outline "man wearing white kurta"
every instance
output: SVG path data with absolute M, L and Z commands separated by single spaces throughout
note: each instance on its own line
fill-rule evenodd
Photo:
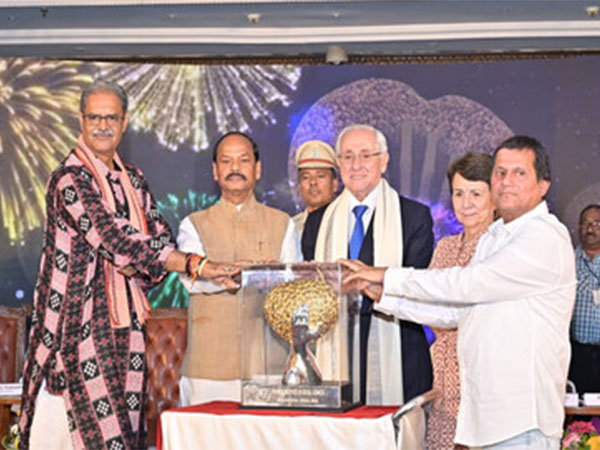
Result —
M 364 282 L 383 282 L 382 298 L 375 309 L 438 327 L 458 327 L 458 349 L 461 389 L 461 397 L 455 442 L 473 447 L 498 448 L 558 449 L 564 418 L 564 396 L 570 353 L 568 334 L 576 287 L 574 256 L 568 231 L 548 209 L 543 199 L 550 185 L 550 169 L 547 155 L 538 140 L 518 135 L 502 143 L 495 152 L 492 179 L 492 193 L 501 218 L 493 224 L 481 239 L 469 267 L 434 270 L 419 270 L 398 268 L 380 269 L 367 268 L 354 262 L 348 263 L 358 272 L 346 279 L 359 278 L 363 289 L 378 290 L 382 287 Z
M 254 187 L 261 174 L 261 166 L 256 145 L 249 136 L 236 132 L 225 134 L 217 143 L 214 150 L 213 176 L 221 188 L 222 194 L 218 203 L 210 208 L 193 213 L 182 221 L 177 240 L 179 250 L 206 255 L 209 259 L 230 262 L 268 260 L 279 260 L 285 262 L 295 262 L 301 260 L 300 242 L 293 221 L 283 212 L 260 204 L 254 197 Z M 180 383 L 181 405 L 195 404 L 215 400 L 240 401 L 239 299 L 236 294 L 205 281 L 192 281 L 186 276 L 180 276 L 181 281 L 190 293 L 190 303 L 188 309 L 188 339 Z

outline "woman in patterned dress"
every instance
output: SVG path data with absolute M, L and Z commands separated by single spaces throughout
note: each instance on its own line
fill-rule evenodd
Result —
M 439 241 L 430 264 L 429 268 L 444 268 L 454 266 L 466 266 L 475 252 L 478 241 L 493 221 L 495 208 L 490 191 L 490 180 L 492 168 L 492 159 L 490 155 L 482 153 L 468 153 L 450 165 L 447 172 L 454 212 L 458 220 L 465 227 L 461 234 L 445 237 Z M 434 372 L 434 387 L 441 391 L 441 396 L 434 401 L 428 420 L 426 441 L 428 449 L 437 450 L 462 448 L 453 444 L 460 396 L 459 370 L 456 350 L 457 342 L 457 329 L 435 329 L 436 340 L 431 349 Z

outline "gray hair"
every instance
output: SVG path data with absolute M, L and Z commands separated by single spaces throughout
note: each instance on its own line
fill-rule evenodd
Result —
M 109 92 L 115 94 L 119 98 L 121 105 L 123 115 L 127 114 L 128 102 L 128 98 L 126 92 L 122 87 L 115 83 L 107 81 L 101 79 L 97 79 L 84 89 L 81 95 L 80 102 L 80 111 L 84 113 L 88 98 L 93 94 L 101 92 Z
M 346 133 L 356 130 L 367 130 L 372 132 L 375 136 L 376 143 L 378 151 L 387 152 L 388 148 L 387 141 L 383 133 L 378 129 L 370 125 L 366 124 L 353 124 L 345 127 L 339 134 L 335 144 L 336 155 L 337 153 L 339 156 L 341 142 Z

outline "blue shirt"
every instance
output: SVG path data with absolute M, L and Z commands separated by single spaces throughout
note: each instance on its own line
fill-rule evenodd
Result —
M 600 344 L 600 305 L 596 305 L 593 300 L 593 290 L 600 290 L 600 255 L 597 255 L 592 262 L 579 244 L 576 250 L 576 272 L 578 280 L 576 302 L 574 309 L 571 327 L 572 336 L 575 341 L 585 344 Z

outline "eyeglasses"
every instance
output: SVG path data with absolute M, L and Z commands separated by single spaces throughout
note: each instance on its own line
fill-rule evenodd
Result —
M 352 164 L 356 160 L 363 164 L 372 161 L 376 157 L 382 154 L 380 150 L 379 152 L 366 153 L 366 152 L 357 154 L 351 153 L 347 153 L 339 155 L 339 159 L 341 164 L 345 165 Z
M 114 114 L 104 115 L 89 113 L 91 114 L 83 114 L 83 117 L 87 120 L 90 125 L 95 126 L 99 125 L 103 120 L 106 120 L 107 124 L 112 127 L 117 125 L 123 120 L 123 116 L 118 115 Z
M 580 223 L 580 227 L 585 229 L 591 226 L 593 228 L 600 228 L 600 220 L 596 221 L 585 221 Z

